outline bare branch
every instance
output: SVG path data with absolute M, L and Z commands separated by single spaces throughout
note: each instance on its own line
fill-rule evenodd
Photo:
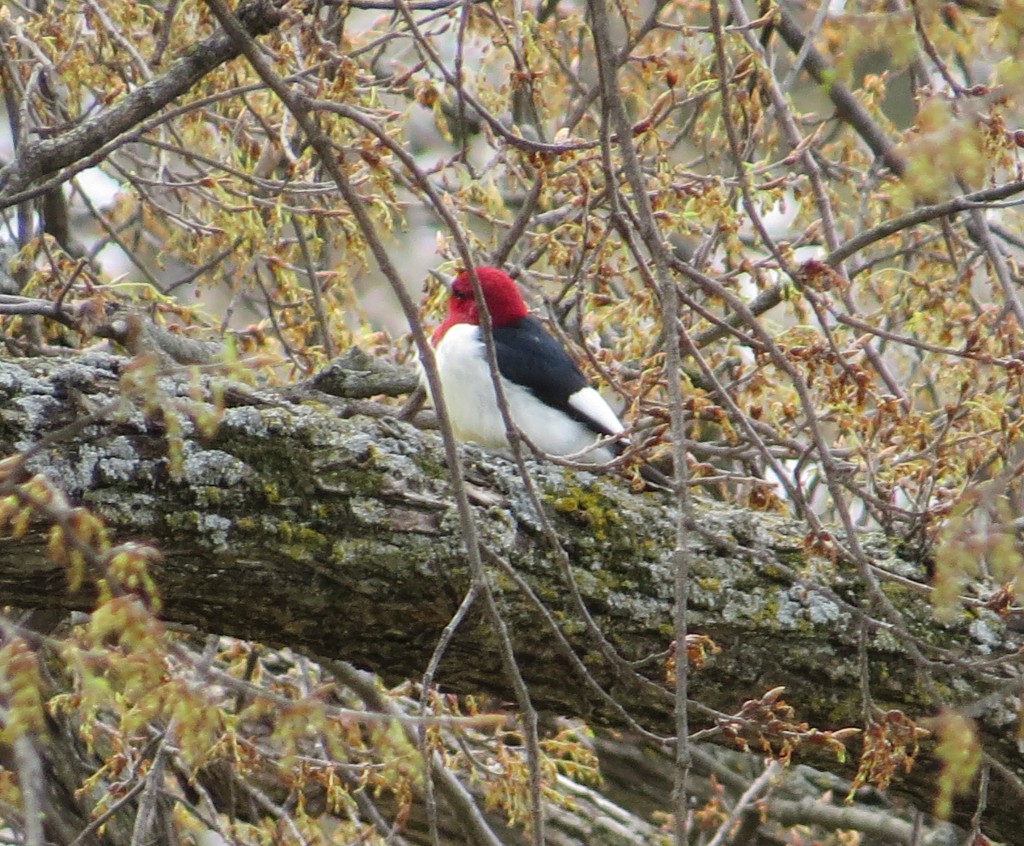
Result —
M 13 160 L 0 170 L 0 210 L 28 198 L 34 184 L 78 162 L 114 139 L 131 132 L 141 122 L 188 91 L 213 69 L 237 56 L 239 52 L 234 40 L 223 33 L 219 33 L 189 48 L 184 56 L 174 61 L 166 72 L 127 94 L 113 105 L 52 138 L 29 141 L 19 147 Z M 273 0 L 252 0 L 238 8 L 238 18 L 251 35 L 260 35 L 275 29 L 284 18 Z M 47 191 L 55 183 L 51 180 L 44 184 Z

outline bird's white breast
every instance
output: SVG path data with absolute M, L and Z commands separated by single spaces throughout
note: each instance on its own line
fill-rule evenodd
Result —
M 436 360 L 446 404 L 456 437 L 464 441 L 471 441 L 495 450 L 508 450 L 504 423 L 499 409 L 479 327 L 471 324 L 455 324 L 448 329 L 436 348 Z M 538 449 L 556 456 L 574 456 L 582 462 L 605 463 L 613 458 L 612 451 L 606 447 L 584 451 L 593 446 L 598 438 L 592 430 L 537 398 L 531 391 L 502 377 L 501 383 L 514 423 Z M 616 415 L 596 390 L 587 386 L 569 397 L 570 405 L 616 433 L 623 428 Z

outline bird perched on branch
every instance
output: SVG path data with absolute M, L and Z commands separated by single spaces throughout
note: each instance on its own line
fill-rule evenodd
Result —
M 623 426 L 615 412 L 593 387 L 563 348 L 529 312 L 516 283 L 504 271 L 491 267 L 478 267 L 476 273 L 490 317 L 498 370 L 511 419 L 532 444 L 548 454 L 593 464 L 608 463 L 628 445 Z M 499 450 L 510 448 L 487 359 L 478 308 L 469 271 L 462 271 L 451 286 L 447 316 L 432 336 L 439 376 L 456 438 Z

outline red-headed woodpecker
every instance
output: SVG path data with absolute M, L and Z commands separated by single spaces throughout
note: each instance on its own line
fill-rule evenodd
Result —
M 624 427 L 613 410 L 593 387 L 559 343 L 530 315 L 516 283 L 505 273 L 493 267 L 478 267 L 476 273 L 491 320 L 498 370 L 512 421 L 534 446 L 549 454 L 590 463 L 607 463 L 626 443 L 625 436 L 610 446 L 594 447 L 598 439 L 621 435 Z M 479 323 L 479 313 L 469 272 L 463 271 L 452 284 L 446 318 L 432 335 L 440 381 L 456 438 L 500 450 L 508 450 L 505 424 L 499 409 Z

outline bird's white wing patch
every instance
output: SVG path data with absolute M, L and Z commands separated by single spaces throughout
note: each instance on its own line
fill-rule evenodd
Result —
M 614 434 L 624 431 L 623 425 L 615 413 L 601 395 L 593 387 L 585 387 L 571 395 L 568 399 L 568 403 L 577 411 L 589 419 L 594 421 L 597 426 L 609 432 Z

